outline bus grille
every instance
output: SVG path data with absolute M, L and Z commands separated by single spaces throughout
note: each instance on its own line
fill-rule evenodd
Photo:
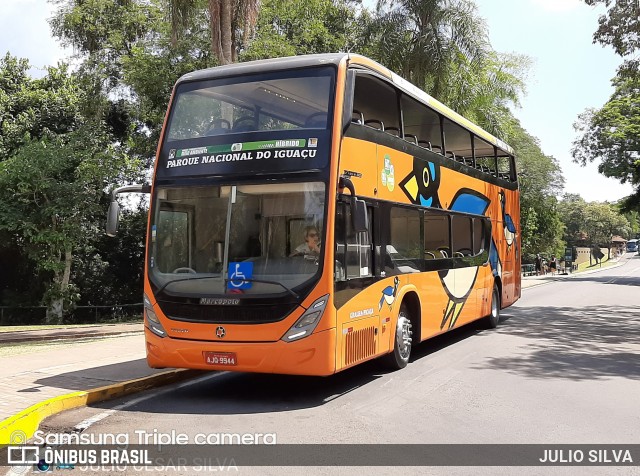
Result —
M 375 328 L 372 326 L 366 328 L 355 330 L 346 334 L 345 347 L 345 365 L 349 365 L 361 361 L 375 353 Z
M 259 305 L 238 307 L 226 306 L 213 306 L 196 304 L 176 303 L 159 301 L 158 304 L 165 315 L 170 319 L 180 321 L 214 323 L 228 323 L 251 324 L 265 323 L 281 321 L 296 308 L 296 304 L 266 305 Z

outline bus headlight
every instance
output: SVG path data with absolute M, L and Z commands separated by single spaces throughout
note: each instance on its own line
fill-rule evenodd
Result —
M 166 336 L 166 332 L 163 327 L 153 310 L 151 302 L 149 298 L 144 294 L 144 308 L 145 324 L 153 333 L 162 338 Z
M 290 329 L 286 332 L 282 338 L 283 341 L 288 342 L 294 341 L 305 337 L 311 334 L 318 324 L 322 316 L 327 303 L 329 295 L 325 295 L 314 302 L 302 315 Z

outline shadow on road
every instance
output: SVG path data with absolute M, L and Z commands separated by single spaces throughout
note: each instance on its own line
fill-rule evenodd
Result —
M 282 375 L 241 373 L 223 373 L 209 380 L 180 388 L 175 388 L 161 398 L 146 400 L 136 405 L 124 409 L 121 411 L 142 411 L 152 413 L 238 415 L 260 413 L 274 413 L 321 406 L 385 376 L 390 371 L 384 368 L 380 360 L 376 359 L 328 377 L 313 377 Z M 474 323 L 423 343 L 415 348 L 411 360 L 415 362 L 469 337 L 476 335 L 479 331 Z M 98 408 L 109 408 L 122 403 L 122 399 L 91 405 Z
M 37 386 L 43 386 L 73 390 L 86 390 L 112 384 L 119 381 L 141 378 L 149 375 L 150 371 L 145 358 L 136 360 L 101 366 L 53 375 L 40 378 L 33 383 Z M 19 390 L 22 391 L 34 391 L 30 389 Z M 160 372 L 163 370 L 157 370 L 156 372 Z
M 618 377 L 633 379 L 640 378 L 639 336 L 640 332 L 640 307 L 601 306 L 580 308 L 546 306 L 542 307 L 515 307 L 508 310 L 510 316 L 496 331 L 500 333 L 530 339 L 521 356 L 516 355 L 490 359 L 481 367 L 505 371 L 534 378 L 546 378 L 578 380 L 591 380 Z

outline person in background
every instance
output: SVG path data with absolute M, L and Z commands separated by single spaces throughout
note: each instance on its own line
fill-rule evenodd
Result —
M 537 254 L 535 260 L 535 267 L 536 275 L 538 275 L 538 276 L 542 274 L 542 259 L 540 254 Z
M 555 256 L 552 255 L 550 261 L 549 260 L 549 265 L 550 271 L 552 276 L 555 276 L 557 268 L 557 262 Z

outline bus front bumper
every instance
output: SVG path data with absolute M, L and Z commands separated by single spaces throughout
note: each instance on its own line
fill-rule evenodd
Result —
M 313 334 L 305 338 L 292 342 L 277 341 L 273 342 L 219 342 L 178 339 L 168 337 L 160 338 L 145 326 L 146 351 L 148 365 L 153 368 L 184 368 L 205 370 L 250 372 L 323 376 L 335 373 L 335 361 L 336 335 L 335 328 Z M 210 353 L 232 355 L 234 363 L 223 365 L 207 363 L 207 357 Z

